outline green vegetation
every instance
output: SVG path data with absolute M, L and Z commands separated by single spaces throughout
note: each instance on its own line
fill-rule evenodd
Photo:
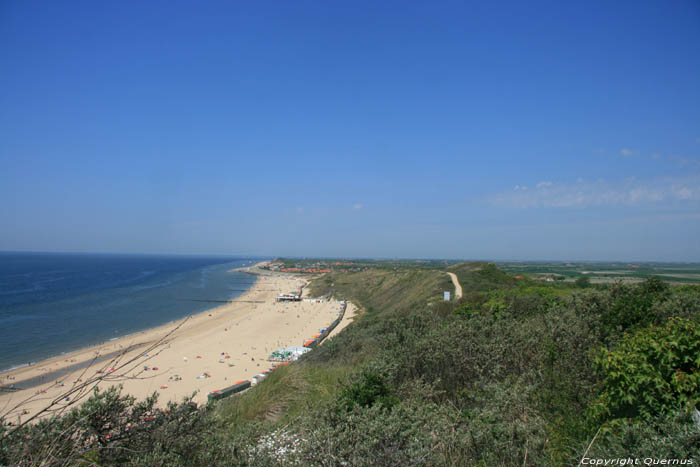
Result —
M 591 286 L 591 282 L 589 277 L 587 276 L 579 276 L 575 281 L 576 286 L 580 287 L 581 288 L 587 288 Z
M 115 403 L 116 394 L 98 394 L 89 407 L 101 416 L 72 414 L 59 420 L 25 428 L 0 442 L 0 464 L 37 463 L 50 451 L 60 465 L 63 458 L 79 466 L 79 459 L 95 464 L 266 465 L 576 465 L 594 438 L 588 457 L 659 457 L 700 460 L 700 433 L 689 413 L 700 401 L 700 287 L 691 285 L 671 287 L 654 277 L 639 284 L 576 284 L 572 281 L 537 281 L 525 276 L 517 278 L 488 263 L 453 264 L 438 270 L 432 263 L 425 267 L 369 267 L 360 270 L 334 271 L 312 281 L 313 293 L 351 300 L 363 310 L 355 323 L 293 364 L 277 370 L 251 390 L 194 412 L 189 404 L 172 405 L 164 412 L 123 399 Z M 453 290 L 446 269 L 458 275 L 465 294 L 460 301 L 442 302 L 442 290 Z M 140 436 L 125 435 L 125 422 Z M 68 429 L 79 431 L 79 436 L 60 435 Z
M 121 388 L 114 387 L 102 392 L 96 391 L 85 404 L 72 410 L 65 416 L 42 420 L 37 425 L 28 426 L 8 437 L 1 431 L 8 427 L 0 428 L 0 465 L 111 465 L 129 462 L 145 465 L 184 464 L 194 465 L 213 461 L 222 463 L 228 453 L 224 450 L 213 449 L 221 438 L 207 422 L 211 410 L 197 410 L 197 406 L 186 401 L 180 404 L 169 404 L 165 411 L 155 408 L 157 396 L 153 396 L 142 402 L 136 402 L 133 397 L 122 395 Z
M 373 269 L 377 270 L 436 269 L 443 270 L 450 265 L 457 263 L 455 260 L 432 260 L 426 259 L 422 260 L 414 259 L 349 259 L 289 258 L 282 258 L 275 261 L 285 268 L 298 268 L 302 269 L 311 268 L 331 268 L 336 271 L 363 271 L 369 269 Z
M 603 417 L 628 418 L 642 416 L 646 418 L 671 411 L 681 407 L 692 409 L 699 400 L 698 389 L 700 382 L 700 323 L 680 318 L 672 318 L 663 326 L 652 326 L 641 329 L 634 333 L 625 335 L 618 346 L 613 350 L 602 349 L 595 361 L 604 376 L 604 389 L 597 407 L 603 411 Z
M 330 295 L 343 298 L 358 303 L 368 312 L 377 311 L 392 313 L 401 310 L 409 310 L 416 306 L 424 306 L 430 300 L 442 300 L 442 290 L 453 290 L 454 288 L 448 275 L 442 271 L 413 269 L 388 270 L 384 269 L 371 269 L 361 272 L 334 272 L 323 276 L 311 283 L 311 293 L 317 296 Z
M 338 403 L 339 408 L 346 411 L 352 411 L 356 406 L 367 408 L 375 405 L 386 409 L 390 409 L 398 403 L 398 399 L 392 395 L 385 376 L 376 371 L 370 370 L 364 370 L 358 379 L 342 390 L 339 396 Z

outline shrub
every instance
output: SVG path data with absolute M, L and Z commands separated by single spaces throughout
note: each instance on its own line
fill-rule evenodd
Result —
M 387 384 L 385 376 L 376 370 L 370 369 L 365 369 L 361 374 L 359 379 L 342 389 L 338 401 L 338 407 L 346 411 L 351 411 L 355 406 L 366 407 L 372 407 L 376 405 L 386 409 L 390 409 L 399 401 L 391 392 Z
M 339 413 L 333 410 L 305 419 L 301 424 L 302 449 L 297 458 L 302 465 L 355 465 L 359 466 L 394 465 L 542 465 L 546 463 L 546 434 L 543 428 L 543 421 L 527 408 L 526 392 L 517 386 L 507 389 L 499 386 L 484 388 L 483 409 L 463 413 L 446 404 L 440 404 L 421 398 L 419 394 L 415 394 L 398 403 L 390 412 L 376 405 L 365 408 L 356 405 L 352 411 Z M 292 459 L 287 459 L 288 464 L 293 464 Z
M 104 391 L 95 390 L 93 394 L 85 403 L 62 416 L 43 420 L 34 425 L 27 425 L 0 438 L 0 465 L 79 465 L 83 462 L 89 464 L 115 464 L 128 462 L 142 465 L 169 464 L 194 465 L 235 459 L 236 446 L 230 442 L 222 442 L 216 429 L 210 422 L 207 408 L 198 410 L 196 405 L 186 400 L 181 404 L 169 403 L 166 409 L 156 408 L 157 394 L 137 403 L 132 396 L 121 395 L 121 386 L 114 386 Z
M 654 312 L 654 305 L 667 299 L 669 295 L 669 286 L 656 278 L 651 278 L 638 285 L 625 285 L 617 282 L 612 288 L 610 294 L 613 301 L 609 309 L 603 314 L 602 331 L 606 336 L 610 336 L 646 326 L 658 322 L 659 318 Z
M 694 407 L 700 400 L 700 392 L 698 388 L 700 381 L 700 328 L 697 322 L 679 318 L 672 318 L 663 326 L 651 326 L 624 337 L 618 347 L 614 350 L 602 349 L 595 361 L 604 377 L 604 391 L 594 409 L 602 416 L 615 418 L 643 416 L 648 417 L 672 410 L 680 404 L 689 407 Z
M 688 411 L 681 409 L 646 420 L 632 419 L 621 420 L 615 425 L 613 430 L 601 431 L 600 435 L 591 448 L 587 457 L 592 458 L 625 458 L 629 457 L 641 459 L 647 458 L 660 459 L 700 459 L 700 431 Z M 579 452 L 585 452 L 586 445 L 582 444 Z

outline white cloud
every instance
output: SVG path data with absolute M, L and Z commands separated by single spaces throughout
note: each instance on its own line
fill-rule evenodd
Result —
M 549 187 L 553 185 L 554 184 L 550 181 L 542 181 L 537 184 L 536 187 L 537 188 L 539 189 Z
M 297 207 L 296 210 L 296 212 L 300 214 L 304 212 L 304 208 L 302 207 Z
M 517 185 L 512 189 L 515 191 L 527 190 L 528 188 L 527 186 L 523 186 Z
M 620 154 L 625 157 L 630 157 L 635 155 L 638 154 L 638 151 L 633 149 L 627 148 L 623 148 L 620 150 Z
M 688 188 L 686 187 L 682 187 L 676 191 L 676 195 L 679 199 L 686 200 L 692 199 L 693 195 L 692 191 Z
M 359 210 L 363 208 L 364 207 L 363 204 L 359 203 L 354 203 L 352 207 L 353 210 Z
M 538 188 L 543 187 L 547 188 L 531 191 L 526 191 L 519 189 L 509 192 L 500 193 L 490 198 L 492 204 L 503 207 L 518 208 L 533 208 L 540 207 L 557 208 L 603 206 L 638 206 L 657 203 L 700 201 L 700 175 L 695 175 L 682 178 L 664 178 L 649 180 L 640 180 L 633 177 L 615 181 L 608 181 L 600 180 L 593 182 L 578 181 L 574 183 L 558 183 L 542 182 L 538 184 Z

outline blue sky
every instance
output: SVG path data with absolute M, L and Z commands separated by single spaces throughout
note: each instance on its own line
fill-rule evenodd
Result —
M 700 2 L 678 1 L 496 2 L 207 2 L 61 2 L 5 1 L 0 6 L 0 250 L 245 254 L 326 256 L 700 261 Z

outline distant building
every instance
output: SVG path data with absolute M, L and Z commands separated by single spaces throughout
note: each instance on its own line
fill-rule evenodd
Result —
M 278 295 L 276 299 L 278 302 L 293 301 L 301 301 L 301 293 L 299 292 L 290 292 L 290 293 Z
M 450 301 L 450 295 L 451 295 L 449 291 L 444 291 L 444 301 Z

